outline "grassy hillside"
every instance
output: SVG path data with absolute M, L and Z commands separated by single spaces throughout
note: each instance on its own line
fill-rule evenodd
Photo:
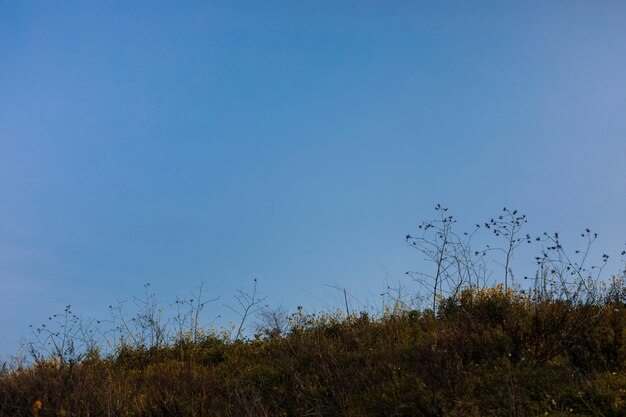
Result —
M 534 416 L 555 415 L 626 416 L 626 291 L 623 281 L 615 278 L 601 289 L 594 301 L 574 302 L 536 293 L 490 288 L 469 287 L 452 297 L 440 299 L 437 315 L 431 310 L 406 310 L 397 304 L 375 319 L 364 313 L 345 316 L 338 312 L 312 316 L 300 310 L 280 326 L 268 327 L 251 339 L 235 341 L 221 334 L 187 333 L 174 341 L 149 348 L 128 343 L 118 346 L 112 355 L 99 355 L 97 347 L 74 361 L 59 357 L 41 357 L 35 365 L 4 369 L 0 381 L 0 416 L 427 416 Z
M 206 304 L 201 286 L 192 298 L 176 300 L 174 316 L 164 321 L 154 295 L 146 288 L 145 299 L 135 299 L 138 312 L 129 316 L 120 306 L 111 306 L 112 326 L 108 331 L 94 332 L 94 322 L 83 322 L 67 308 L 36 329 L 22 359 L 3 367 L 0 376 L 0 416 L 453 416 L 626 416 L 626 270 L 608 280 L 602 278 L 609 256 L 603 254 L 599 265 L 589 265 L 589 249 L 598 236 L 587 228 L 581 235 L 585 249 L 566 252 L 557 232 L 533 237 L 522 232 L 527 217 L 505 208 L 500 215 L 466 233 L 456 232 L 454 219 L 443 206 L 437 205 L 437 219 L 419 225 L 417 235 L 406 235 L 406 242 L 430 262 L 431 269 L 418 273 L 407 272 L 417 285 L 424 304 L 414 304 L 399 296 L 387 298 L 381 312 L 351 312 L 346 295 L 343 308 L 321 314 L 307 313 L 300 307 L 294 315 L 266 309 L 255 284 L 251 292 L 238 291 L 234 311 L 241 319 L 233 328 L 216 330 L 200 326 L 201 313 Z M 514 252 L 521 244 L 531 248 L 534 242 L 542 246 L 536 259 L 537 273 L 526 291 L 515 285 L 511 266 Z M 480 231 L 496 240 L 475 251 L 472 241 Z M 244 329 L 254 316 L 264 318 L 253 335 Z M 488 285 L 491 276 L 502 276 L 502 285 Z M 490 271 L 487 265 L 498 265 L 498 271 Z

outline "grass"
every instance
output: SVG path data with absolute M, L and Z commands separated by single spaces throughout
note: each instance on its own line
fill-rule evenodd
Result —
M 93 347 L 78 359 L 68 360 L 62 356 L 41 357 L 31 366 L 4 367 L 0 379 L 0 416 L 460 416 L 574 416 L 625 416 L 626 412 L 626 295 L 622 280 L 614 279 L 593 302 L 574 302 L 495 287 L 482 289 L 467 287 L 454 297 L 442 298 L 436 315 L 432 310 L 391 309 L 377 318 L 364 313 L 346 316 L 338 311 L 319 315 L 307 314 L 302 309 L 286 318 L 283 328 L 267 328 L 246 340 L 235 340 L 217 332 L 181 335 L 169 342 L 150 347 L 129 343 L 119 344 L 111 354 L 102 355 Z
M 608 281 L 600 278 L 609 255 L 603 255 L 599 266 L 588 265 L 589 249 L 598 236 L 587 228 L 581 235 L 586 249 L 566 253 L 558 233 L 532 237 L 521 232 L 527 217 L 505 207 L 500 215 L 464 234 L 455 230 L 456 221 L 441 204 L 436 206 L 437 219 L 420 224 L 417 235 L 406 235 L 406 242 L 433 264 L 431 273 L 406 272 L 418 285 L 431 308 L 411 308 L 404 302 L 399 289 L 378 315 L 349 311 L 347 293 L 344 289 L 345 307 L 319 314 L 307 313 L 300 307 L 294 314 L 268 310 L 255 285 L 250 292 L 238 291 L 232 311 L 238 315 L 238 327 L 217 330 L 200 326 L 200 317 L 205 304 L 202 285 L 191 298 L 176 300 L 174 317 L 164 322 L 155 296 L 146 285 L 145 298 L 134 300 L 139 312 L 129 317 L 122 304 L 110 307 L 113 320 L 111 331 L 98 334 L 96 323 L 81 321 L 67 306 L 62 314 L 50 316 L 48 325 L 36 328 L 34 340 L 26 346 L 27 357 L 0 369 L 0 416 L 217 416 L 549 416 L 626 416 L 626 269 Z M 535 258 L 538 269 L 533 290 L 523 291 L 513 285 L 510 265 L 517 246 L 541 244 L 541 255 Z M 474 251 L 471 239 L 481 231 L 496 239 L 496 244 Z M 252 336 L 244 329 L 253 316 L 264 320 Z M 502 285 L 486 286 L 491 274 L 504 277 Z M 503 271 L 489 271 L 487 265 L 502 265 Z

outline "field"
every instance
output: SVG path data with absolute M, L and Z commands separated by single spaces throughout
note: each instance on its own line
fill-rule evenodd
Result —
M 568 301 L 543 294 L 503 289 L 502 285 L 489 288 L 468 287 L 453 297 L 441 298 L 437 312 L 405 309 L 399 301 L 376 318 L 364 313 L 342 313 L 306 314 L 302 309 L 284 318 L 274 316 L 273 325 L 259 327 L 254 337 L 234 339 L 232 333 L 198 330 L 181 334 L 175 339 L 148 347 L 125 342 L 105 356 L 94 346 L 84 354 L 68 359 L 62 355 L 42 356 L 35 364 L 4 368 L 0 381 L 0 416 L 457 416 L 532 416 L 556 415 L 626 416 L 626 292 L 622 279 L 614 278 L 598 292 L 594 302 Z

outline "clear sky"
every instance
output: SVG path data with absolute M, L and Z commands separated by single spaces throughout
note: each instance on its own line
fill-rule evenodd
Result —
M 529 231 L 557 231 L 574 236 L 587 226 L 600 233 L 599 248 L 617 258 L 626 238 L 626 2 L 565 1 L 561 2 L 267 1 L 130 2 L 126 1 L 0 1 L 0 354 L 15 353 L 17 339 L 69 303 L 80 314 L 106 318 L 108 305 L 141 293 L 143 284 L 149 281 L 167 304 L 205 280 L 210 295 L 223 297 L 213 308 L 215 314 L 255 277 L 270 303 L 317 308 L 336 303 L 338 297 L 327 285 L 346 286 L 358 301 L 380 292 L 388 280 L 400 280 L 419 260 L 402 239 L 423 220 L 432 218 L 434 204 L 441 202 L 468 225 L 488 219 L 505 206 L 518 208 L 529 216 Z

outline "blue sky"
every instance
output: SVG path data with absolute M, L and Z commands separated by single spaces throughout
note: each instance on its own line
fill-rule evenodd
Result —
M 356 300 L 368 300 L 391 280 L 405 280 L 403 272 L 418 268 L 419 259 L 402 238 L 432 216 L 434 204 L 441 202 L 466 224 L 484 221 L 506 206 L 520 209 L 529 216 L 528 232 L 559 231 L 567 237 L 589 226 L 600 234 L 597 249 L 618 259 L 626 238 L 626 8 L 624 2 L 369 2 L 365 1 L 169 2 L 0 2 L 0 340 L 0 354 L 12 354 L 31 323 L 38 324 L 70 303 L 79 314 L 105 318 L 107 305 L 139 294 L 148 281 L 167 304 L 205 280 L 208 292 L 228 304 L 237 288 L 248 287 L 254 277 L 271 304 L 319 308 L 341 300 L 327 285 L 349 288 Z M 519 258 L 519 269 L 530 268 L 529 260 Z M 224 309 L 216 302 L 213 315 Z

